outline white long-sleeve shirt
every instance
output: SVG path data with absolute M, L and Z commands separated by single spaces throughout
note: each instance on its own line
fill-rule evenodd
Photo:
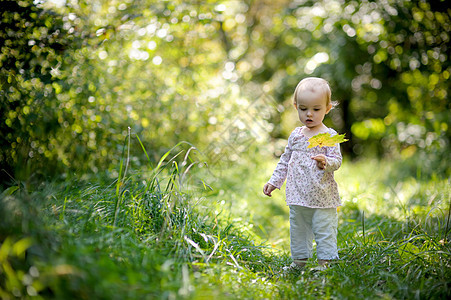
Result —
M 333 208 L 341 205 L 337 184 L 335 181 L 333 172 L 341 166 L 342 157 L 338 143 L 335 147 L 319 147 L 307 148 L 309 138 L 302 133 L 303 127 L 297 127 L 291 134 L 288 140 L 288 144 L 277 165 L 272 176 L 268 182 L 280 190 L 286 178 L 286 201 L 287 205 L 298 205 L 313 208 Z M 316 161 L 310 157 L 323 153 L 326 157 L 326 164 L 325 169 L 319 169 Z M 329 127 L 327 131 L 333 135 L 338 133 Z

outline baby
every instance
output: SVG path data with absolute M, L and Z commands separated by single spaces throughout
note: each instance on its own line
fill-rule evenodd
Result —
M 333 129 L 326 127 L 323 123 L 324 116 L 332 109 L 331 92 L 328 82 L 322 78 L 309 77 L 300 81 L 295 90 L 294 97 L 294 105 L 298 112 L 299 118 L 304 126 L 295 128 L 288 139 L 288 143 L 270 179 L 263 189 L 264 194 L 270 197 L 275 188 L 280 189 L 286 178 L 286 201 L 290 211 L 290 244 L 293 263 L 284 270 L 291 270 L 299 269 L 305 266 L 307 260 L 312 257 L 313 239 L 316 241 L 318 262 L 321 268 L 325 268 L 331 260 L 338 259 L 337 240 L 337 208 L 341 203 L 333 172 L 340 167 L 342 160 L 339 143 L 332 147 L 319 147 L 307 148 L 309 138 L 321 133 L 337 134 Z

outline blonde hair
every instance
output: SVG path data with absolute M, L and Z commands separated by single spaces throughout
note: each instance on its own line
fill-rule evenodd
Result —
M 331 90 L 328 82 L 322 78 L 314 77 L 307 77 L 300 81 L 297 86 L 294 93 L 294 105 L 297 106 L 297 100 L 300 94 L 305 91 L 316 92 L 320 92 L 325 94 L 326 98 L 326 107 L 332 104 L 332 107 L 336 106 L 336 101 L 332 102 L 331 97 Z

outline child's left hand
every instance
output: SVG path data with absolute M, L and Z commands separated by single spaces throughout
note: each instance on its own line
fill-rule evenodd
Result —
M 317 155 L 312 157 L 311 158 L 317 162 L 317 165 L 319 169 L 325 169 L 327 162 L 325 155 L 321 154 Z

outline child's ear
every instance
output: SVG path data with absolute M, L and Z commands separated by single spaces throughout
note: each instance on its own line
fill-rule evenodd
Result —
M 326 114 L 328 114 L 332 108 L 333 106 L 331 102 L 327 107 L 326 110 Z

